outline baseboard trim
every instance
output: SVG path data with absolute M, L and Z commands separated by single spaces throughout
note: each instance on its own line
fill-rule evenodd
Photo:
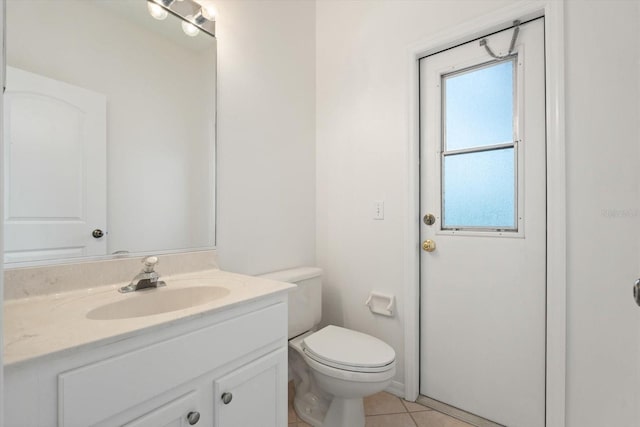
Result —
M 401 382 L 397 381 L 392 381 L 390 385 L 385 389 L 385 391 L 398 397 L 404 399 L 405 395 L 405 384 Z

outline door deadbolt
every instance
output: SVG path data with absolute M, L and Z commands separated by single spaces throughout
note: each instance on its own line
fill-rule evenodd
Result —
M 429 213 L 425 215 L 424 214 L 423 221 L 425 224 L 430 226 L 434 224 L 435 222 L 435 217 L 433 214 Z
M 422 249 L 427 252 L 431 252 L 435 251 L 436 247 L 436 245 L 435 241 L 428 239 L 429 240 L 425 240 L 422 244 Z

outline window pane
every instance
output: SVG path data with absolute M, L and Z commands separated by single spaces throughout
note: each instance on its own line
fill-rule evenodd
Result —
M 515 219 L 515 184 L 514 151 L 513 147 L 504 149 L 444 156 L 443 170 L 443 228 L 485 227 L 490 228 L 516 228 Z
M 494 65 L 443 78 L 443 83 L 445 102 L 445 127 L 446 151 L 504 143 L 513 141 L 513 68 L 515 64 L 515 60 L 509 60 Z

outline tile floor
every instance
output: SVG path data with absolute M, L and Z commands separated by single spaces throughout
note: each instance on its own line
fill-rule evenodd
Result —
M 416 403 L 405 401 L 395 396 L 385 392 L 381 392 L 365 399 L 364 403 L 366 419 L 366 427 L 472 427 L 472 425 L 461 421 Z M 312 427 L 304 422 L 298 417 L 293 408 L 293 383 L 289 382 L 289 396 L 288 427 Z

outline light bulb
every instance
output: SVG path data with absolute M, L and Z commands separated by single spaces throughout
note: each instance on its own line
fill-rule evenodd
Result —
M 211 5 L 203 5 L 200 12 L 204 18 L 210 21 L 215 21 L 215 18 L 217 13 L 215 8 Z
M 160 6 L 152 1 L 148 1 L 147 3 L 147 7 L 149 12 L 152 17 L 158 20 L 163 20 L 168 16 L 168 12 Z
M 187 35 L 191 37 L 193 37 L 197 36 L 200 30 L 194 25 L 191 23 L 183 20 L 182 25 L 183 32 Z M 187 19 L 191 19 L 194 17 L 190 16 L 187 16 Z

